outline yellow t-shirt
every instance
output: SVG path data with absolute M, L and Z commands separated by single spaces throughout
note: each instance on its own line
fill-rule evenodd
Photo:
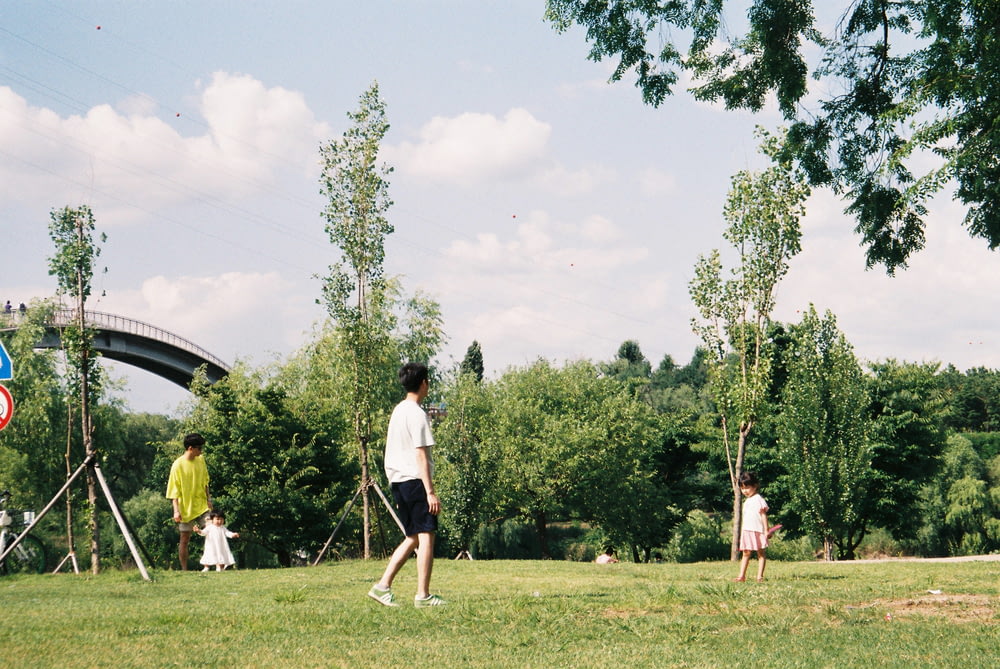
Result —
M 208 470 L 202 455 L 190 460 L 183 454 L 173 462 L 169 475 L 166 493 L 167 499 L 178 499 L 182 522 L 188 523 L 208 510 L 207 490 L 209 482 Z

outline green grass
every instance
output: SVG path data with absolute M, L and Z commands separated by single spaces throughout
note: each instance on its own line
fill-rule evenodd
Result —
M 1000 656 L 1000 562 L 925 563 L 908 561 L 873 564 L 770 563 L 767 583 L 732 583 L 736 565 L 725 563 L 633 565 L 599 565 L 566 562 L 437 560 L 432 589 L 451 601 L 448 607 L 417 610 L 412 605 L 415 565 L 408 563 L 395 586 L 402 608 L 383 608 L 364 596 L 385 563 L 350 561 L 309 568 L 213 573 L 156 572 L 151 584 L 134 572 L 0 577 L 0 664 L 5 667 L 387 667 L 391 666 L 500 667 L 963 667 L 997 666 Z

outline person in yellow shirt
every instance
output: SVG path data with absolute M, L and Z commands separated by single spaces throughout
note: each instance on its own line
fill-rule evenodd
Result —
M 206 440 L 198 432 L 185 435 L 183 442 L 186 451 L 172 463 L 165 496 L 172 501 L 173 519 L 177 525 L 180 537 L 178 555 L 181 569 L 186 571 L 188 566 L 188 550 L 191 534 L 200 522 L 204 524 L 208 514 L 213 509 L 209 489 L 209 476 L 202 452 Z

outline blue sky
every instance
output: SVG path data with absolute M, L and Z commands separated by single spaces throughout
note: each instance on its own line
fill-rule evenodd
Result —
M 686 292 L 698 255 L 723 246 L 721 209 L 732 173 L 761 165 L 752 128 L 780 123 L 772 108 L 755 117 L 696 102 L 681 90 L 660 109 L 645 107 L 631 81 L 609 85 L 610 63 L 591 63 L 581 30 L 560 35 L 542 20 L 543 0 L 307 2 L 65 2 L 0 0 L 0 300 L 22 301 L 54 294 L 56 281 L 47 274 L 49 211 L 88 203 L 107 238 L 100 261 L 108 268 L 89 307 L 142 320 L 187 338 L 226 360 L 262 364 L 284 357 L 308 342 L 313 325 L 323 317 L 318 279 L 338 257 L 323 232 L 317 147 L 342 134 L 361 94 L 377 79 L 392 127 L 382 147 L 393 172 L 386 271 L 441 303 L 449 342 L 439 361 L 460 360 L 473 339 L 480 341 L 489 375 L 536 360 L 610 359 L 624 339 L 636 339 L 655 367 L 665 353 L 684 364 L 697 344 L 688 322 L 695 313 Z M 863 252 L 840 202 L 824 191 L 810 198 L 803 247 L 779 292 L 777 318 L 794 322 L 810 302 L 834 312 L 861 360 L 899 359 L 999 368 L 996 255 L 961 229 L 962 208 L 939 197 L 929 218 L 927 247 L 895 279 L 865 268 Z M 111 372 L 128 384 L 127 400 L 134 410 L 174 412 L 186 392 L 145 372 L 110 363 Z

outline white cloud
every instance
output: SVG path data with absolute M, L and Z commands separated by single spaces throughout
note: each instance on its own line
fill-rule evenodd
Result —
M 435 117 L 420 129 L 418 142 L 405 141 L 396 146 L 385 146 L 383 152 L 386 160 L 408 174 L 436 181 L 470 184 L 489 179 L 504 178 L 536 171 L 546 153 L 552 126 L 537 119 L 524 109 L 516 108 L 507 112 L 502 119 L 490 114 L 468 112 L 452 118 Z
M 330 133 L 328 125 L 317 122 L 301 94 L 278 87 L 268 89 L 250 76 L 216 73 L 201 94 L 201 108 L 208 125 L 184 117 L 170 116 L 165 120 L 154 115 L 150 99 L 137 95 L 124 99 L 117 110 L 108 104 L 94 106 L 84 114 L 62 117 L 48 109 L 31 106 L 10 88 L 0 86 L 0 146 L 5 147 L 0 159 L 0 188 L 7 201 L 50 207 L 55 203 L 87 203 L 100 212 L 102 225 L 112 225 L 180 204 L 238 198 L 272 188 L 276 175 L 291 168 L 299 176 L 316 170 L 316 145 Z M 201 134 L 184 135 L 193 128 Z
M 301 169 L 316 164 L 316 149 L 318 142 L 329 137 L 331 130 L 327 124 L 318 122 L 301 93 L 280 87 L 266 88 L 263 83 L 250 76 L 216 72 L 202 94 L 201 111 L 209 126 L 212 139 L 228 160 L 237 160 L 250 166 L 277 160 L 286 161 Z
M 189 340 L 221 357 L 286 348 L 288 343 L 281 340 L 291 315 L 299 331 L 309 325 L 300 318 L 301 305 L 289 302 L 287 298 L 293 291 L 293 285 L 275 272 L 230 272 L 217 275 L 171 277 L 160 275 L 145 278 L 137 290 L 112 291 L 91 308 L 123 315 L 145 322 Z

